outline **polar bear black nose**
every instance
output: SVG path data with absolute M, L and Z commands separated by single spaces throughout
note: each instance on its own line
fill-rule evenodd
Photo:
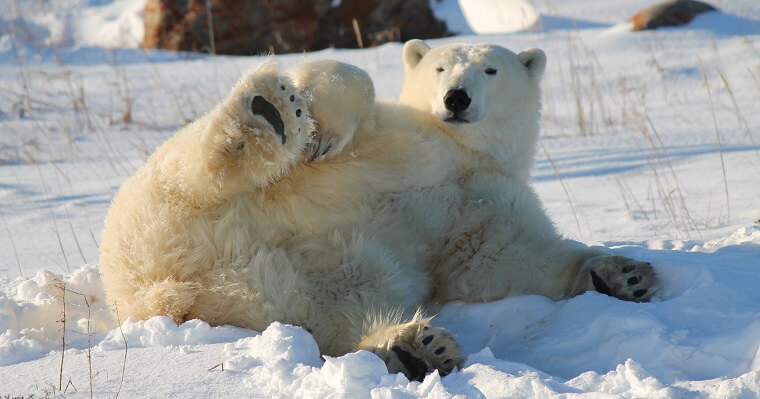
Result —
M 461 89 L 456 89 L 454 90 L 450 90 L 445 94 L 444 98 L 444 102 L 447 110 L 452 111 L 455 115 L 461 113 L 467 109 L 471 102 L 471 98 L 467 95 L 465 91 Z

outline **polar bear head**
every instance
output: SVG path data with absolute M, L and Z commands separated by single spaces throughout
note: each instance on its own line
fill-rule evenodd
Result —
M 546 67 L 546 56 L 541 49 L 528 49 L 517 54 L 501 46 L 486 44 L 452 44 L 431 48 L 422 40 L 413 40 L 406 43 L 403 50 L 405 74 L 400 101 L 422 111 L 430 113 L 453 131 L 459 141 L 476 150 L 490 154 L 506 167 L 508 172 L 527 180 L 532 166 L 539 130 L 538 126 L 540 107 L 540 80 Z

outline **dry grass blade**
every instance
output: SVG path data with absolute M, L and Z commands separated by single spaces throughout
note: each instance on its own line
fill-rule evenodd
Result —
M 727 223 L 731 224 L 729 193 L 724 158 L 722 148 L 721 139 L 718 127 L 717 120 L 715 113 L 715 108 L 705 68 L 701 58 L 699 58 L 700 67 L 704 81 L 705 86 L 708 96 L 710 102 L 712 118 L 714 123 L 714 129 L 717 141 L 723 178 L 726 206 Z
M 12 248 L 17 265 L 20 278 L 24 276 L 23 275 L 19 256 L 14 242 L 13 237 L 7 224 L 7 222 L 1 208 L 0 209 L 0 217 L 2 218 L 4 226 L 6 232 Z
M 546 149 L 542 142 L 540 143 L 542 150 L 547 158 L 552 168 L 555 175 L 558 179 L 565 194 L 571 208 L 578 231 L 580 238 L 583 238 L 579 220 L 573 201 L 571 197 L 568 189 L 565 184 L 564 180 L 560 174 L 553 160 Z
M 751 130 L 748 123 L 741 110 L 735 97 L 734 92 L 725 75 L 719 68 L 717 72 L 723 83 L 725 88 L 727 91 L 732 102 L 738 121 L 744 126 L 746 134 L 750 140 L 755 151 L 755 153 L 760 161 L 760 153 Z
M 66 302 L 65 297 L 66 289 L 65 282 L 61 282 L 59 286 L 61 291 L 62 309 L 62 315 L 60 320 L 58 321 L 62 323 L 61 346 L 61 358 L 59 372 L 59 381 L 58 390 L 63 391 L 62 381 L 63 377 L 64 362 L 65 356 L 65 350 L 66 314 Z
M 116 315 L 119 331 L 122 337 L 124 344 L 125 349 L 124 353 L 124 357 L 122 365 L 122 371 L 120 380 L 118 388 L 114 399 L 118 399 L 124 380 L 126 368 L 126 364 L 128 352 L 128 345 L 127 340 L 124 334 L 122 329 L 117 305 L 114 302 L 114 311 Z
M 66 254 L 62 241 L 56 218 L 55 213 L 52 206 L 53 202 L 50 196 L 50 191 L 48 186 L 45 180 L 41 169 L 39 165 L 40 164 L 36 164 L 37 170 L 39 175 L 45 192 L 46 198 L 50 206 L 50 211 L 52 219 L 53 225 L 54 230 L 58 244 L 65 262 L 66 268 L 66 272 L 70 273 L 71 271 L 69 263 Z

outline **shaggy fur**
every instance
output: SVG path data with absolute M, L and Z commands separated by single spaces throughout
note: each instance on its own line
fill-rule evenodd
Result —
M 390 370 L 418 380 L 434 368 L 444 375 L 464 361 L 458 343 L 445 329 L 431 327 L 421 308 L 434 308 L 451 300 L 484 301 L 519 294 L 542 294 L 559 300 L 602 285 L 606 293 L 627 299 L 648 300 L 655 279 L 648 265 L 563 239 L 555 231 L 517 163 L 511 163 L 510 151 L 486 150 L 468 134 L 473 131 L 496 144 L 525 126 L 537 129 L 539 80 L 544 67 L 538 51 L 522 56 L 494 46 L 499 55 L 483 55 L 498 68 L 497 80 L 471 90 L 493 86 L 530 88 L 528 93 L 506 90 L 488 92 L 479 119 L 466 124 L 446 122 L 429 109 L 390 102 L 375 102 L 371 79 L 358 68 L 335 62 L 306 63 L 292 70 L 288 78 L 268 63 L 246 74 L 221 104 L 165 142 L 121 188 L 110 207 L 104 228 L 100 267 L 109 302 L 117 304 L 120 313 L 138 319 L 167 314 L 178 323 L 191 318 L 261 330 L 275 320 L 308 328 L 326 355 L 339 355 L 358 349 L 371 350 L 384 360 Z M 510 114 L 509 109 L 535 94 L 526 114 Z M 639 278 L 646 295 L 635 295 L 628 276 Z M 410 51 L 421 48 L 416 41 L 404 48 L 408 74 L 414 66 L 408 62 Z M 506 125 L 504 115 L 527 120 Z M 417 68 L 427 64 L 425 53 L 418 58 Z

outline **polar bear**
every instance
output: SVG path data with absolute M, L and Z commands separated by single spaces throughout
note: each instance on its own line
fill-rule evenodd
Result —
M 225 99 L 207 114 L 177 132 L 151 155 L 144 165 L 122 185 L 109 208 L 103 231 L 99 266 L 109 304 L 115 304 L 120 316 L 143 319 L 165 314 L 178 323 L 197 317 L 214 325 L 229 324 L 261 331 L 275 320 L 304 327 L 312 333 L 323 354 L 335 356 L 362 348 L 380 355 L 391 372 L 402 372 L 413 380 L 434 369 L 445 376 L 464 361 L 458 343 L 448 331 L 432 326 L 421 308 L 429 291 L 428 276 L 421 267 L 430 263 L 421 232 L 376 204 L 382 195 L 449 179 L 455 169 L 433 154 L 449 151 L 437 148 L 448 145 L 434 127 L 422 122 L 427 116 L 398 105 L 376 106 L 372 82 L 363 70 L 343 64 L 314 64 L 294 70 L 302 89 L 270 63 L 246 73 Z M 423 181 L 406 171 L 412 168 L 422 168 L 432 165 Z M 314 123 L 309 108 L 321 117 L 319 136 L 314 137 Z M 343 130 L 351 139 L 347 149 L 333 154 L 332 148 L 344 146 Z M 342 107 L 319 107 L 321 101 Z M 374 127 L 377 120 L 383 120 L 383 127 Z M 307 162 L 333 157 L 330 161 Z M 353 101 L 341 102 L 346 95 Z
M 561 299 L 592 289 L 626 300 L 647 301 L 656 293 L 656 277 L 650 264 L 616 256 L 601 248 L 591 248 L 560 236 L 546 216 L 535 193 L 527 186 L 539 137 L 540 81 L 546 66 L 546 55 L 539 49 L 528 49 L 516 54 L 498 45 L 484 44 L 449 44 L 432 49 L 422 40 L 411 40 L 402 48 L 405 76 L 399 101 L 428 114 L 444 125 L 441 130 L 472 154 L 493 159 L 498 171 L 488 170 L 470 171 L 467 177 L 458 181 L 461 197 L 439 206 L 458 210 L 447 216 L 454 221 L 452 229 L 444 235 L 445 246 L 430 273 L 433 279 L 431 301 L 440 304 L 453 300 L 486 301 L 510 295 L 535 294 Z
M 595 288 L 623 298 L 633 287 L 652 293 L 655 280 L 649 265 L 569 241 L 557 234 L 529 186 L 509 173 L 495 155 L 467 145 L 456 125 L 401 103 L 375 101 L 371 78 L 361 69 L 336 62 L 305 63 L 284 75 L 269 63 L 247 73 L 216 108 L 175 134 L 120 188 L 108 212 L 102 238 L 100 265 L 108 302 L 116 304 L 120 314 L 139 319 L 166 314 L 178 323 L 197 317 L 212 324 L 231 324 L 260 331 L 275 320 L 301 326 L 311 331 L 323 354 L 335 356 L 362 348 L 381 356 L 391 372 L 402 372 L 411 379 L 420 379 L 434 369 L 444 376 L 463 362 L 462 350 L 450 332 L 430 325 L 427 310 L 452 300 L 484 301 L 527 292 L 562 299 Z M 515 66 L 526 69 L 540 66 L 525 60 Z
M 383 178 L 378 180 L 353 179 L 349 184 L 360 191 L 375 190 L 373 209 L 383 210 L 383 224 L 391 223 L 390 235 L 373 235 L 394 250 L 415 243 L 421 245 L 422 255 L 408 256 L 408 250 L 396 254 L 403 264 L 417 266 L 429 281 L 416 280 L 414 292 L 425 291 L 424 308 L 433 310 L 453 300 L 472 302 L 490 301 L 512 295 L 539 294 L 555 299 L 567 298 L 593 289 L 624 300 L 647 301 L 656 293 L 657 281 L 651 264 L 613 255 L 603 248 L 592 248 L 562 237 L 555 229 L 527 182 L 538 135 L 539 85 L 546 63 L 542 50 L 532 49 L 516 54 L 499 46 L 485 45 L 454 45 L 439 51 L 431 50 L 421 41 L 412 41 L 404 46 L 406 76 L 401 101 L 411 105 L 379 101 L 368 112 L 342 112 L 335 107 L 315 107 L 314 104 L 337 104 L 346 93 L 320 85 L 326 80 L 321 73 L 339 77 L 345 64 L 327 61 L 304 64 L 291 71 L 300 89 L 317 95 L 308 96 L 318 126 L 359 126 L 355 131 L 331 130 L 331 134 L 352 135 L 343 152 L 322 166 L 329 171 L 345 163 L 369 171 L 363 178 Z M 407 370 L 420 368 L 415 349 L 411 348 L 400 357 Z M 453 72 L 446 78 L 429 78 L 419 67 L 440 76 L 448 67 Z M 469 100 L 453 99 L 450 91 L 462 90 Z M 371 349 L 374 345 L 365 338 L 362 348 Z M 393 341 L 380 331 L 381 343 Z M 392 190 L 389 181 L 403 183 Z M 364 74 L 362 86 L 372 85 Z M 399 131 L 408 133 L 399 142 Z M 469 107 L 450 103 L 464 101 Z

